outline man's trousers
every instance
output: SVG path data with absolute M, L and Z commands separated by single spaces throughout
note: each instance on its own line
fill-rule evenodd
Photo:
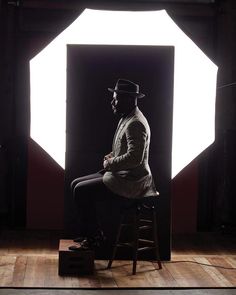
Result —
M 105 185 L 102 179 L 104 174 L 100 173 L 96 173 L 78 178 L 72 181 L 71 186 L 72 191 L 78 214 L 79 226 L 79 235 L 87 237 L 92 237 L 101 231 L 101 227 L 96 208 L 98 202 L 108 202 L 111 198 L 114 200 L 118 200 L 123 203 L 127 205 L 133 201 L 125 197 L 119 196 L 110 191 Z

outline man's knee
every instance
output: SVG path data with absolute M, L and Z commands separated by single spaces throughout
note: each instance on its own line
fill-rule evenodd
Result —
M 75 191 L 79 191 L 83 190 L 86 186 L 84 181 L 82 181 L 77 183 L 76 183 L 74 187 L 74 189 Z
M 87 185 L 85 184 L 86 183 L 82 181 L 76 184 L 75 185 L 73 189 L 73 193 L 74 199 L 75 201 L 79 199 L 83 198 L 84 195 L 87 195 L 88 189 Z
M 102 174 L 96 173 L 92 174 L 91 174 L 80 177 L 73 180 L 70 185 L 71 191 L 73 192 L 76 185 L 82 182 L 89 181 L 95 179 L 101 178 L 102 176 Z
M 83 182 L 83 177 L 79 177 L 81 178 L 77 178 L 72 181 L 70 185 L 71 190 L 73 193 L 75 188 L 79 183 Z
M 73 192 L 75 185 L 76 187 L 77 179 L 75 179 L 71 182 L 70 187 L 71 191 Z

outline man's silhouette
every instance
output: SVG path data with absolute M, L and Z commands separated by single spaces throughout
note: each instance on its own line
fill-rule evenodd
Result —
M 113 98 L 111 102 L 113 113 L 121 117 L 113 139 L 112 150 L 109 154 L 105 155 L 103 163 L 103 170 L 97 173 L 78 178 L 73 181 L 71 185 L 75 202 L 77 207 L 80 224 L 80 231 L 81 237 L 74 240 L 80 243 L 79 247 L 73 245 L 70 249 L 85 248 L 89 248 L 99 246 L 100 242 L 104 239 L 103 233 L 99 224 L 96 212 L 96 202 L 100 201 L 104 201 L 110 198 L 118 198 L 124 202 L 130 202 L 134 199 L 158 194 L 155 187 L 148 162 L 150 139 L 150 129 L 147 120 L 137 106 L 137 100 L 145 95 L 139 92 L 139 85 L 125 79 L 118 79 L 114 89 L 108 88 L 109 91 L 113 93 Z

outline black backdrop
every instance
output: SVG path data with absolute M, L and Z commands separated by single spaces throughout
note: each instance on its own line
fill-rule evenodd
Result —
M 173 99 L 174 48 L 169 46 L 131 46 L 97 45 L 68 45 L 67 50 L 67 107 L 65 190 L 65 223 L 68 235 L 76 233 L 76 213 L 69 187 L 70 183 L 74 178 L 95 172 L 101 169 L 104 155 L 110 152 L 113 136 L 119 118 L 114 117 L 110 103 L 113 95 L 106 89 L 114 86 L 118 78 L 126 78 L 140 84 L 140 91 L 146 94 L 145 98 L 139 100 L 139 107 L 143 112 L 149 122 L 152 133 L 150 151 L 150 165 L 157 188 L 161 196 L 159 202 L 159 222 L 161 246 L 161 259 L 170 259 L 171 237 L 170 188 L 171 174 L 172 115 Z M 98 252 L 97 257 L 107 258 L 117 225 L 118 205 L 111 201 L 110 204 L 100 204 L 98 208 L 105 233 L 108 237 L 108 245 Z

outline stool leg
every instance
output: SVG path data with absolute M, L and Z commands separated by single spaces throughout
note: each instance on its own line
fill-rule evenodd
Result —
M 123 218 L 124 220 L 124 215 L 122 214 L 121 216 L 119 225 L 116 237 L 114 246 L 113 247 L 112 256 L 108 263 L 108 264 L 107 268 L 110 269 L 111 267 L 116 254 L 117 248 L 117 246 L 119 242 L 122 226 Z
M 155 250 L 156 258 L 158 265 L 159 269 L 162 269 L 162 265 L 160 260 L 159 247 L 158 235 L 157 220 L 157 214 L 155 206 L 152 207 L 153 215 L 153 234 L 155 245 Z
M 133 235 L 134 233 L 133 242 L 133 267 L 132 274 L 134 275 L 136 274 L 137 258 L 138 252 L 138 248 L 139 228 L 139 222 L 140 212 L 140 208 L 137 208 L 135 213 L 134 216 L 134 222 Z

